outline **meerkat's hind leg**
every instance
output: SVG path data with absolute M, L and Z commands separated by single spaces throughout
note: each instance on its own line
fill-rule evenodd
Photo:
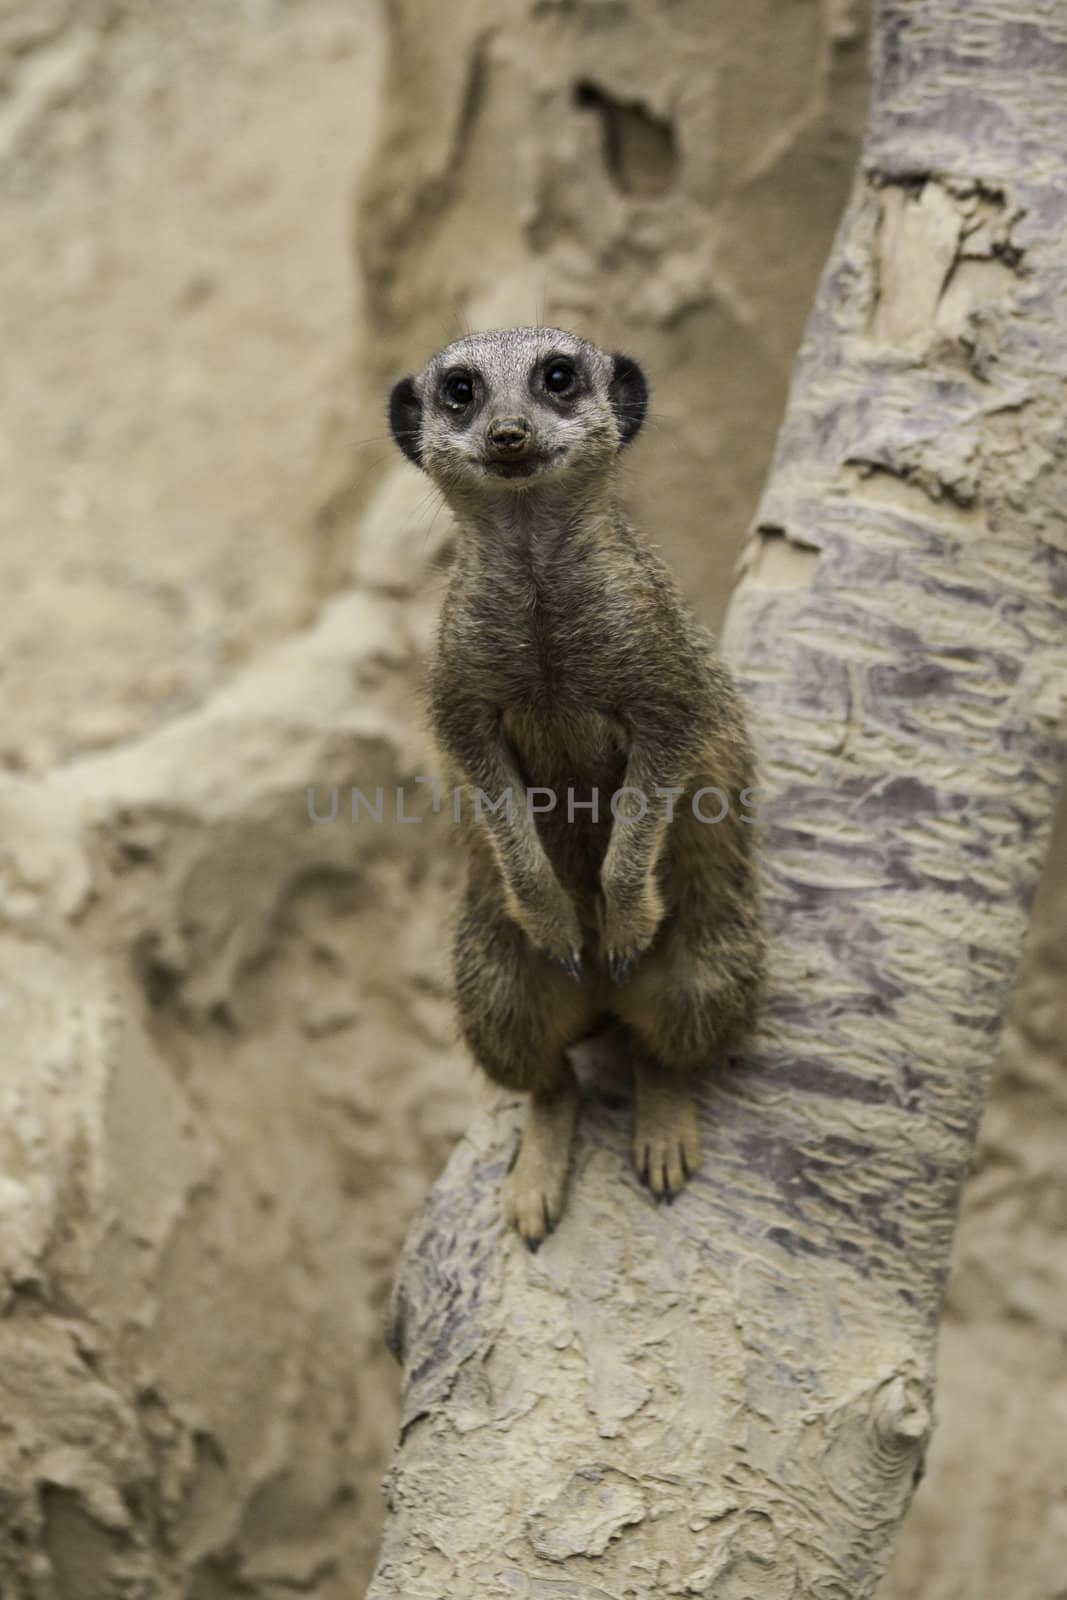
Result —
M 577 1083 L 571 1065 L 563 1057 L 558 1076 L 551 1086 L 530 1094 L 518 1151 L 507 1180 L 505 1203 L 507 1218 L 531 1251 L 535 1251 L 558 1222 L 563 1210 L 571 1147 L 576 1124 L 579 1098 Z
M 640 1041 L 635 1038 L 633 1059 L 634 1079 L 634 1111 L 633 1156 L 637 1175 L 659 1199 L 672 1200 L 699 1167 L 701 1158 L 699 1123 L 689 1074 L 671 1070 L 660 1064 Z

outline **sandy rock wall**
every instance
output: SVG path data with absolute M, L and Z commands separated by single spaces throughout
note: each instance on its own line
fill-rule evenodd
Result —
M 207 708 L 124 750 L 72 763 L 31 789 L 10 781 L 0 791 L 5 847 L 4 995 L 9 1046 L 3 1084 L 0 1508 L 0 1572 L 18 1594 L 55 1596 L 348 1594 L 373 1554 L 381 1465 L 393 1434 L 392 1373 L 380 1339 L 385 1292 L 407 1216 L 461 1129 L 461 1117 L 432 1087 L 452 1034 L 434 934 L 444 873 L 424 831 L 309 821 L 304 777 L 315 773 L 319 816 L 356 782 L 411 783 L 418 756 L 404 745 L 394 707 L 360 705 L 360 688 L 411 660 L 412 634 L 398 610 L 351 596 L 328 608 L 313 632 L 237 678 Z M 405 907 L 417 894 L 428 916 L 412 920 Z
M 350 260 L 349 190 L 375 128 L 381 37 L 373 7 L 333 0 L 293 5 L 270 0 L 200 0 L 174 7 L 111 0 L 0 2 L 0 198 L 2 221 L 0 505 L 5 621 L 6 704 L 0 767 L 37 773 L 78 751 L 115 745 L 189 709 L 241 663 L 310 618 L 317 598 L 322 550 L 307 530 L 309 473 L 327 421 L 349 384 L 355 279 Z
M 447 517 L 382 435 L 385 385 L 464 326 L 547 317 L 625 346 L 646 362 L 656 387 L 652 419 L 627 468 L 631 499 L 714 621 L 766 466 L 795 346 L 854 160 L 864 98 L 863 9 L 844 0 L 659 0 L 390 1 L 196 0 L 179 8 L 55 0 L 30 8 L 0 1 L 0 333 L 3 343 L 0 536 L 5 713 L 0 762 L 0 991 L 6 1046 L 0 1096 L 0 1593 L 37 1600 L 357 1594 L 373 1560 L 397 1386 L 379 1326 L 406 1222 L 481 1094 L 452 1036 L 442 936 L 455 864 L 447 825 L 395 821 L 395 789 L 414 795 L 430 760 L 414 690 L 450 540 Z M 887 1591 L 896 1600 L 1063 1600 L 1067 1503 L 1059 1441 L 1064 1419 L 1063 1149 L 1067 839 L 1061 840 L 963 1220 L 944 1342 L 940 1435 Z M 384 794 L 383 823 L 351 819 L 351 787 Z
M 464 1120 L 432 1087 L 452 1026 L 435 969 L 439 866 L 418 833 L 311 824 L 305 788 L 402 779 L 419 766 L 404 744 L 414 619 L 382 600 L 349 596 L 320 611 L 330 578 L 314 520 L 316 455 L 350 383 L 357 282 L 351 263 L 351 187 L 374 129 L 382 42 L 375 12 L 346 4 L 209 3 L 177 7 L 63 4 L 0 8 L 0 335 L 3 345 L 0 511 L 4 725 L 0 759 L 0 997 L 6 1045 L 0 1079 L 0 1590 L 6 1599 L 351 1595 L 374 1556 L 382 1465 L 392 1439 L 394 1374 L 379 1333 L 386 1291 L 406 1219 Z

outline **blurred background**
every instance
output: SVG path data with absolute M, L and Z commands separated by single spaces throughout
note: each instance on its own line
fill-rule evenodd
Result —
M 0 0 L 0 684 L 0 1006 L 0 1593 L 13 1599 L 354 1597 L 372 1568 L 397 1413 L 397 1377 L 381 1339 L 389 1286 L 409 1218 L 483 1094 L 452 1032 L 443 934 L 456 866 L 447 828 L 373 828 L 347 821 L 348 786 L 408 785 L 431 768 L 416 687 L 450 545 L 448 516 L 384 434 L 387 386 L 467 327 L 559 322 L 640 358 L 654 387 L 651 421 L 625 463 L 626 498 L 714 626 L 767 468 L 803 324 L 857 158 L 865 110 L 867 10 L 857 0 L 310 0 Z M 1060 828 L 964 1206 L 941 1348 L 940 1431 L 884 1593 L 888 1600 L 1064 1600 L 1067 1595 L 1067 832 Z M 326 815 L 332 785 L 343 796 L 336 823 L 309 820 L 307 786 Z

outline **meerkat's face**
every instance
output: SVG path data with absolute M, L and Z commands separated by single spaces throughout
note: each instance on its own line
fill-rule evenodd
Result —
M 457 341 L 433 357 L 421 373 L 398 381 L 390 396 L 389 414 L 392 433 L 403 452 L 448 492 L 472 494 L 525 491 L 565 477 L 601 477 L 641 427 L 647 404 L 647 384 L 638 363 L 621 355 L 608 353 L 566 331 L 549 328 L 518 328 L 477 333 Z

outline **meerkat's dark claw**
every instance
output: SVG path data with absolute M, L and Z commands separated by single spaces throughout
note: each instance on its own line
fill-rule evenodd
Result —
M 650 1147 L 646 1144 L 643 1149 L 641 1159 L 637 1171 L 637 1175 L 641 1183 L 647 1187 L 650 1185 Z
M 608 958 L 608 970 L 611 981 L 617 985 L 621 984 L 629 974 L 637 958 L 638 953 L 635 949 L 627 952 L 610 952 Z
M 566 957 L 557 959 L 556 963 L 564 973 L 577 982 L 581 980 L 583 973 L 580 951 L 574 950 Z

